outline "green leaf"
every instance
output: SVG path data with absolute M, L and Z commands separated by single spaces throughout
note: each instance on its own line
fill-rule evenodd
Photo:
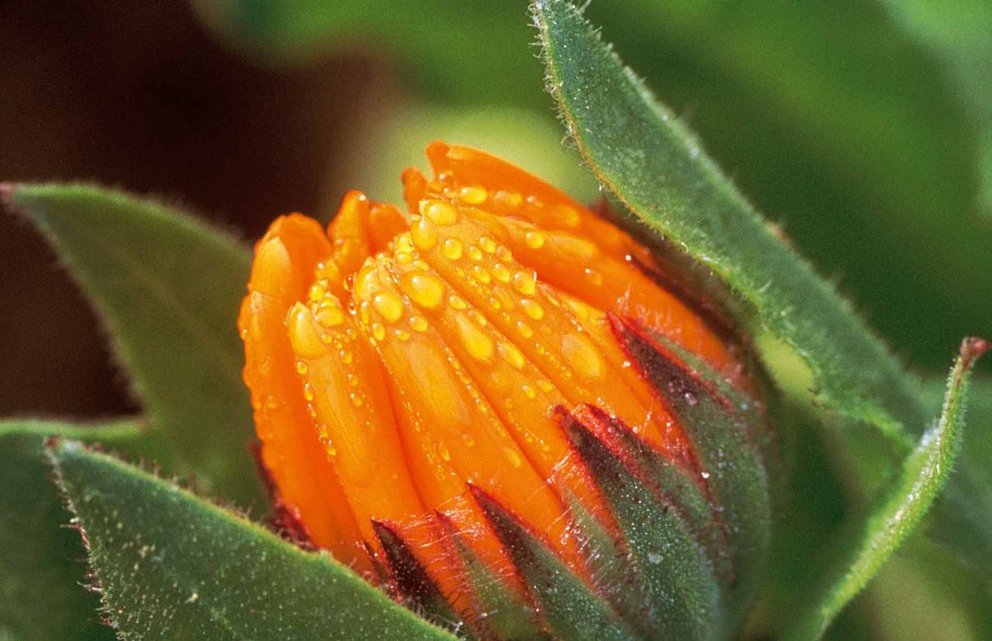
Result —
M 700 148 L 698 143 L 665 107 L 657 103 L 568 0 L 542 0 L 533 4 L 548 71 L 548 85 L 560 108 L 567 129 L 593 172 L 623 205 L 654 232 L 675 243 L 721 279 L 750 306 L 750 326 L 755 335 L 766 330 L 793 347 L 813 372 L 820 402 L 851 419 L 872 424 L 903 441 L 902 425 L 924 426 L 927 420 L 914 385 L 901 371 L 897 362 L 862 326 L 843 300 L 779 239 Z
M 118 443 L 136 439 L 140 435 L 135 423 L 125 422 L 96 426 L 76 426 L 40 421 L 23 420 L 0 422 L 0 638 L 21 641 L 53 641 L 113 640 L 115 636 L 111 628 L 101 624 L 96 595 L 86 592 L 81 586 L 88 583 L 85 573 L 85 552 L 76 533 L 67 527 L 70 518 L 50 480 L 51 470 L 44 460 L 44 442 L 49 435 L 59 434 Z
M 784 637 L 789 641 L 800 641 L 820 638 L 831 621 L 849 601 L 861 591 L 901 543 L 912 533 L 943 488 L 953 468 L 962 440 L 965 401 L 971 369 L 976 359 L 992 346 L 981 339 L 966 339 L 949 377 L 943 408 L 938 423 L 925 433 L 911 454 L 904 462 L 900 474 L 872 508 L 867 519 L 851 521 L 852 527 L 837 546 L 840 556 L 838 562 L 826 568 L 826 574 L 812 583 L 816 586 L 814 596 L 790 618 Z
M 128 371 L 147 414 L 149 428 L 144 452 L 174 474 L 194 475 L 199 489 L 246 505 L 263 504 L 260 484 L 247 446 L 253 435 L 248 395 L 240 379 L 244 359 L 236 328 L 237 309 L 249 274 L 250 252 L 228 236 L 161 204 L 83 185 L 5 185 L 3 199 L 38 227 L 64 259 L 105 322 L 113 347 Z
M 60 487 L 88 542 L 90 563 L 100 583 L 105 612 L 113 618 L 120 637 L 125 640 L 200 640 L 249 639 L 454 641 L 454 636 L 433 627 L 324 554 L 304 552 L 267 531 L 163 481 L 104 454 L 95 453 L 74 441 L 61 441 L 49 449 Z

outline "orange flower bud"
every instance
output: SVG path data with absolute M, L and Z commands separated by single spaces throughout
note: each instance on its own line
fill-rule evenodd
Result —
M 283 507 L 296 518 L 316 545 L 410 599 L 436 597 L 472 625 L 479 625 L 476 598 L 463 576 L 466 553 L 506 584 L 511 599 L 527 594 L 526 575 L 513 569 L 517 559 L 492 521 L 493 505 L 512 515 L 585 584 L 597 583 L 577 511 L 609 532 L 616 528 L 604 498 L 576 450 L 568 426 L 576 422 L 609 445 L 616 425 L 658 457 L 691 475 L 702 488 L 708 475 L 698 475 L 699 457 L 680 420 L 634 354 L 647 335 L 697 359 L 744 396 L 748 392 L 734 353 L 693 309 L 660 285 L 651 253 L 630 236 L 563 193 L 508 163 L 471 149 L 434 143 L 428 149 L 434 180 L 410 169 L 403 175 L 407 212 L 351 191 L 326 232 L 313 220 L 295 213 L 276 220 L 260 243 L 238 324 L 246 347 L 245 380 L 251 391 L 262 458 Z

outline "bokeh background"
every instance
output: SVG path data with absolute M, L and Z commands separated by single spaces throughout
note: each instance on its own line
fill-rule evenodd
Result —
M 402 167 L 421 163 L 421 148 L 433 138 L 485 146 L 590 199 L 596 188 L 561 142 L 524 1 L 204 0 L 149 3 L 132 0 L 3 0 L 0 11 L 0 181 L 86 180 L 162 196 L 252 240 L 275 214 L 295 209 L 328 218 L 345 190 L 357 186 L 380 198 L 397 198 Z M 704 145 L 743 190 L 850 299 L 866 319 L 913 368 L 924 375 L 944 372 L 963 334 L 992 334 L 992 7 L 986 0 L 840 0 L 828 3 L 596 0 L 587 12 L 625 59 L 699 135 Z M 87 417 L 130 412 L 137 408 L 105 348 L 97 321 L 39 236 L 7 213 L 0 222 L 0 415 L 36 413 Z

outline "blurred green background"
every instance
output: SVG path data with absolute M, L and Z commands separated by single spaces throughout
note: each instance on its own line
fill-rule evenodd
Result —
M 487 147 L 589 199 L 596 189 L 561 143 L 524 1 L 202 0 L 169 3 L 41 1 L 0 3 L 0 176 L 7 180 L 85 179 L 161 195 L 201 210 L 206 217 L 256 238 L 275 214 L 295 208 L 327 218 L 346 189 L 357 186 L 380 198 L 398 198 L 401 168 L 422 163 L 422 148 L 434 138 Z M 587 11 L 626 60 L 689 125 L 740 188 L 854 303 L 871 325 L 920 373 L 944 371 L 961 335 L 992 332 L 992 28 L 992 3 L 982 0 L 943 3 L 936 0 L 841 0 L 830 3 L 598 0 Z M 0 413 L 112 414 L 132 407 L 110 370 L 92 317 L 66 279 L 49 268 L 55 259 L 34 235 L 5 216 L 0 221 L 2 283 L 0 333 L 21 337 L 0 358 L 0 387 Z

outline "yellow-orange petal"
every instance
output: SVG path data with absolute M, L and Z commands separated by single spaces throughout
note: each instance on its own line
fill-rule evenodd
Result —
M 239 326 L 246 349 L 245 381 L 251 393 L 258 437 L 262 443 L 262 459 L 274 482 L 281 499 L 298 517 L 315 544 L 332 550 L 339 559 L 363 571 L 370 567 L 365 554 L 359 547 L 358 529 L 343 492 L 323 451 L 302 397 L 302 384 L 298 378 L 284 322 L 288 308 L 305 295 L 307 282 L 315 264 L 330 248 L 317 222 L 301 216 L 293 215 L 278 219 L 258 244 L 247 296 L 242 304 Z
M 424 215 L 415 218 L 411 227 L 411 237 L 421 256 L 453 288 L 457 298 L 485 313 L 486 318 L 536 365 L 542 375 L 572 403 L 593 402 L 616 414 L 657 447 L 673 457 L 680 457 L 684 439 L 669 437 L 671 421 L 665 409 L 653 401 L 649 393 L 637 393 L 625 384 L 616 367 L 624 360 L 617 344 L 597 346 L 577 318 L 557 300 L 548 288 L 529 287 L 529 269 L 518 262 L 508 248 L 496 242 L 485 227 L 464 216 L 460 208 L 440 200 L 422 200 Z M 451 243 L 457 243 L 465 249 L 458 258 L 452 259 L 444 250 Z M 443 206 L 445 217 L 434 213 Z
M 362 322 L 362 329 L 374 343 L 389 375 L 403 396 L 403 410 L 412 412 L 413 431 L 420 430 L 427 437 L 418 444 L 426 449 L 424 458 L 436 467 L 449 467 L 463 484 L 459 496 L 464 496 L 465 483 L 476 484 L 506 504 L 547 538 L 552 547 L 567 555 L 576 556 L 575 545 L 562 518 L 565 508 L 541 475 L 537 473 L 524 453 L 439 331 L 429 324 L 421 330 L 410 330 L 409 321 L 418 311 L 401 287 L 394 271 L 397 267 L 389 257 L 381 256 L 366 263 L 356 278 L 354 292 L 359 310 L 368 310 L 368 319 Z M 479 314 L 466 309 L 453 320 L 472 357 L 482 359 L 497 357 L 496 345 L 489 345 L 479 326 L 487 321 Z M 426 467 L 417 452 L 408 449 L 411 468 Z M 435 475 L 424 475 L 421 481 L 432 482 Z M 431 504 L 433 508 L 447 511 L 445 505 Z M 402 251 L 402 240 L 397 240 L 397 251 Z M 436 490 L 428 489 L 422 495 L 435 494 Z M 427 274 L 415 261 L 412 266 Z M 437 212 L 441 220 L 448 212 Z
M 290 311 L 288 322 L 289 337 L 304 380 L 303 398 L 312 410 L 318 433 L 366 542 L 375 547 L 372 520 L 405 520 L 422 515 L 426 511 L 418 497 L 408 471 L 397 430 L 389 396 L 378 359 L 369 346 L 357 333 L 353 323 L 332 294 L 327 293 L 324 298 L 307 306 L 297 303 Z

